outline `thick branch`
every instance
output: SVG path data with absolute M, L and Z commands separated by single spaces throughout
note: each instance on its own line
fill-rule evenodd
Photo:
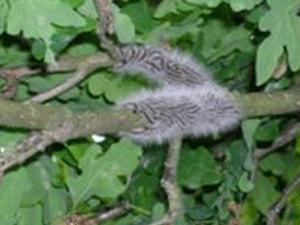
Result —
M 82 126 L 87 125 L 94 127 L 98 127 L 93 129 L 96 133 L 108 133 L 120 131 L 130 128 L 136 128 L 142 125 L 140 118 L 142 118 L 137 114 L 129 113 L 128 121 L 123 121 L 122 126 L 118 123 L 114 124 L 124 112 L 124 110 L 113 110 L 111 114 L 110 110 L 103 112 L 103 111 L 96 113 L 87 113 L 74 115 L 70 111 L 63 107 L 45 105 L 29 104 L 4 100 L 0 100 L 0 126 L 3 126 L 13 128 L 20 128 L 40 130 L 43 129 L 51 129 L 62 123 L 67 119 L 79 120 L 83 121 Z M 300 90 L 293 89 L 285 92 L 278 92 L 270 94 L 262 93 L 238 94 L 234 94 L 233 96 L 242 107 L 244 110 L 245 118 L 258 116 L 277 115 L 298 112 L 300 111 Z M 93 115 L 94 121 L 89 120 L 87 115 Z M 78 127 L 78 129 L 82 129 L 82 127 Z
M 104 110 L 96 113 L 88 112 L 81 114 L 75 114 L 68 110 L 64 107 L 22 103 L 3 100 L 0 100 L 0 126 L 15 128 L 21 128 L 37 130 L 49 129 L 53 129 L 64 123 L 66 121 L 72 122 L 75 128 L 71 135 L 68 139 L 98 133 L 115 133 L 121 131 L 126 131 L 141 127 L 144 124 L 140 115 L 132 113 L 131 111 L 122 109 Z
M 81 114 L 74 114 L 60 107 L 41 107 L 41 105 L 32 105 L 24 103 L 20 103 L 17 112 L 12 113 L 15 118 L 15 122 L 20 121 L 13 127 L 26 127 L 25 124 L 33 126 L 38 126 L 40 131 L 34 132 L 15 146 L 3 150 L 0 154 L 0 180 L 3 173 L 12 166 L 23 163 L 25 161 L 30 157 L 38 152 L 45 150 L 47 146 L 55 142 L 63 143 L 70 139 L 89 136 L 93 134 L 110 133 L 117 133 L 123 131 L 131 131 L 137 128 L 144 127 L 142 117 L 139 115 L 134 114 L 129 110 L 112 110 L 102 111 L 98 113 L 92 113 L 88 112 Z M 9 113 L 7 110 L 6 115 L 0 116 L 3 122 Z M 18 104 L 13 102 L 7 102 L 11 104 Z M 29 121 L 24 120 L 24 118 L 29 118 Z M 0 101 L 1 104 L 6 101 Z M 50 117 L 46 116 L 50 113 Z M 18 117 L 18 111 L 20 114 Z
M 245 117 L 253 117 L 271 115 L 279 115 L 298 112 L 300 111 L 300 92 L 299 88 L 294 88 L 296 89 L 291 89 L 286 91 L 282 91 L 270 93 L 263 93 L 257 92 L 259 93 L 239 94 L 232 94 L 237 102 L 243 109 Z

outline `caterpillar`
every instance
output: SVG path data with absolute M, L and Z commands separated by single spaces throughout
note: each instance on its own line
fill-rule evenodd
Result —
M 209 72 L 202 69 L 189 57 L 183 55 L 178 52 L 174 53 L 168 52 L 164 50 L 152 47 L 153 46 L 135 45 L 120 46 L 120 51 L 122 58 L 116 63 L 114 68 L 117 72 L 121 73 L 125 73 L 140 72 L 146 75 L 150 78 L 163 84 L 180 85 L 199 86 L 205 84 L 212 79 L 207 74 Z
M 140 113 L 148 123 L 142 129 L 121 134 L 143 144 L 153 143 L 162 143 L 177 136 L 189 136 L 194 137 L 203 136 L 218 132 L 225 132 L 238 126 L 242 118 L 242 114 L 240 109 L 232 99 L 227 91 L 213 81 L 208 71 L 194 62 L 191 58 L 177 52 L 169 52 L 162 49 L 144 45 L 129 45 L 120 47 L 121 59 L 115 63 L 114 70 L 123 74 L 139 72 L 156 81 L 161 84 L 155 91 L 146 91 L 135 94 L 128 98 L 117 102 L 118 107 L 130 108 L 134 113 Z

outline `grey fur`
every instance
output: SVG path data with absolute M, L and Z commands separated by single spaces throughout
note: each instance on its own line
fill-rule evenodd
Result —
M 141 72 L 150 78 L 154 79 L 162 83 L 162 87 L 154 91 L 146 91 L 136 94 L 129 98 L 118 103 L 120 107 L 131 108 L 134 112 L 142 114 L 149 124 L 143 129 L 122 134 L 144 144 L 153 142 L 160 143 L 180 135 L 197 137 L 217 132 L 223 132 L 235 128 L 239 123 L 242 117 L 240 110 L 234 102 L 230 98 L 228 93 L 219 86 L 213 82 L 209 75 L 194 62 L 190 58 L 177 53 L 169 53 L 161 49 L 157 49 L 149 46 L 132 45 L 120 48 L 124 58 L 115 64 L 115 69 L 120 72 L 125 73 Z

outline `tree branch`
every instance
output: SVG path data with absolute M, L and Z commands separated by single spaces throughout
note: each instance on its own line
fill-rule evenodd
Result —
M 13 99 L 17 91 L 18 85 L 22 77 L 26 76 L 30 76 L 41 72 L 41 69 L 31 69 L 27 66 L 20 66 L 22 67 L 12 68 L 1 68 L 0 71 L 0 77 L 6 80 L 6 82 L 2 90 L 3 96 L 5 99 Z
M 96 55 L 92 55 L 84 58 L 83 59 L 78 65 L 78 67 L 76 71 L 72 77 L 63 82 L 57 86 L 35 96 L 27 100 L 26 103 L 33 103 L 31 102 L 41 103 L 50 99 L 56 96 L 65 92 L 73 87 L 79 83 L 85 78 L 92 72 L 99 68 L 110 66 L 112 65 L 112 60 L 105 54 L 100 54 Z
M 108 110 L 97 113 L 88 112 L 81 114 L 75 114 L 62 107 L 55 107 L 21 103 L 0 100 L 0 109 L 6 109 L 1 111 L 0 112 L 0 125 L 5 126 L 9 125 L 4 121 L 9 121 L 13 122 L 13 126 L 8 127 L 35 129 L 36 130 L 42 130 L 39 132 L 34 132 L 17 145 L 7 149 L 4 149 L 0 154 L 0 176 L 8 169 L 12 166 L 23 162 L 30 157 L 40 151 L 43 151 L 49 145 L 54 142 L 59 142 L 63 143 L 68 140 L 80 137 L 86 137 L 94 134 L 111 133 L 115 133 L 135 130 L 133 129 L 144 127 L 146 121 L 144 121 L 142 116 L 134 113 L 127 109 L 119 110 Z
M 178 217 L 181 212 L 182 205 L 181 200 L 180 190 L 177 183 L 177 167 L 180 155 L 181 144 L 182 142 L 182 137 L 177 137 L 170 141 L 170 146 L 168 151 L 167 158 L 165 164 L 165 168 L 164 175 L 161 181 L 162 186 L 164 189 L 168 197 L 169 207 L 167 214 L 159 221 L 153 223 L 152 225 L 171 225 L 175 224 Z
M 264 116 L 269 115 L 279 115 L 298 112 L 300 111 L 300 92 L 299 87 L 291 89 L 285 91 L 281 91 L 270 93 L 259 93 L 261 92 L 256 93 L 242 94 L 233 93 L 234 100 L 243 108 L 245 118 L 252 117 Z
M 297 174 L 295 178 L 289 183 L 288 184 L 283 191 L 283 193 L 279 200 L 270 208 L 266 215 L 267 219 L 267 225 L 272 225 L 276 224 L 277 219 L 279 214 L 288 202 L 288 198 L 292 192 L 293 191 L 298 187 L 299 187 L 300 181 L 300 174 Z
M 39 130 L 46 129 L 50 129 L 62 123 L 67 119 L 71 118 L 84 120 L 85 124 L 89 122 L 86 118 L 87 115 L 92 115 L 99 121 L 92 121 L 96 122 L 98 129 L 94 128 L 96 133 L 106 133 L 117 132 L 123 129 L 125 127 L 115 127 L 111 129 L 107 126 L 99 127 L 103 125 L 101 121 L 103 119 L 110 120 L 105 122 L 113 121 L 125 111 L 121 109 L 116 109 L 112 110 L 112 114 L 110 114 L 109 110 L 105 112 L 91 113 L 88 112 L 81 115 L 80 114 L 74 115 L 65 107 L 34 104 L 29 104 L 18 102 L 4 100 L 0 100 L 0 126 L 3 126 L 13 128 L 21 128 Z M 276 98 L 268 99 L 270 98 L 269 94 L 263 93 L 255 93 L 255 98 L 260 99 L 257 103 L 252 99 L 253 95 L 252 93 L 248 94 L 240 94 L 238 95 L 234 94 L 233 97 L 237 99 L 238 104 L 243 108 L 245 118 L 258 116 L 279 115 L 300 111 L 300 105 L 289 100 L 284 102 L 276 99 L 287 98 L 284 96 L 288 96 L 296 102 L 300 102 L 300 90 L 293 90 L 295 89 L 282 92 L 273 93 L 272 96 L 276 95 Z M 135 121 L 139 121 L 140 115 L 131 113 L 131 116 L 129 120 L 124 122 L 123 126 L 137 128 L 139 122 L 132 122 Z M 260 107 L 259 111 L 255 110 Z M 261 105 L 263 101 L 265 105 Z M 287 104 L 288 101 L 291 104 Z M 129 125 L 133 123 L 135 125 Z M 90 125 L 94 127 L 92 123 Z
M 282 147 L 290 142 L 296 138 L 299 132 L 300 128 L 300 122 L 298 122 L 292 121 L 294 122 L 287 127 L 286 127 L 280 135 L 280 136 L 276 138 L 271 146 L 267 148 L 260 149 L 256 149 L 253 153 L 253 157 L 255 161 L 258 161 L 259 160 L 269 153 L 276 150 L 281 147 Z

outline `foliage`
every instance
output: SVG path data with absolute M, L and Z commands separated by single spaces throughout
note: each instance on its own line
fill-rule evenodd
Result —
M 296 71 L 300 69 L 300 18 L 297 13 L 300 0 L 162 0 L 158 1 L 142 0 L 131 1 L 116 0 L 111 4 L 115 17 L 116 41 L 120 43 L 142 42 L 159 45 L 159 41 L 192 55 L 196 61 L 202 61 L 213 71 L 215 80 L 232 90 L 243 92 L 279 90 L 287 88 L 291 84 L 299 82 Z M 142 154 L 139 146 L 127 140 L 121 140 L 108 136 L 103 143 L 95 143 L 89 139 L 71 141 L 64 145 L 52 145 L 45 154 L 37 155 L 21 166 L 14 168 L 6 174 L 0 187 L 0 225 L 27 224 L 55 224 L 57 220 L 75 213 L 96 214 L 99 210 L 112 207 L 124 200 L 129 200 L 135 208 L 123 217 L 109 221 L 104 224 L 146 224 L 156 218 L 160 218 L 167 207 L 165 196 L 160 188 L 160 181 L 167 146 L 147 146 Z M 241 129 L 231 133 L 230 137 L 226 134 L 185 141 L 181 153 L 178 175 L 184 201 L 185 217 L 180 219 L 182 224 L 227 224 L 237 219 L 243 224 L 262 224 L 268 210 L 278 199 L 286 184 L 294 178 L 299 171 L 299 136 L 297 141 L 282 147 L 280 152 L 271 153 L 256 163 L 250 156 L 256 147 L 268 147 L 274 142 L 291 118 L 282 116 L 275 118 L 269 117 L 244 120 Z M 97 14 L 92 0 L 0 0 L 0 65 L 5 66 L 15 66 L 41 62 L 55 63 L 56 56 L 64 53 L 78 56 L 92 54 L 99 51 L 96 35 L 97 23 Z M 48 103 L 64 105 L 74 111 L 95 110 L 102 106 L 109 105 L 122 97 L 145 88 L 153 88 L 153 84 L 140 76 L 126 77 L 115 74 L 106 68 L 96 72 L 78 86 Z M 69 73 L 54 73 L 24 78 L 18 87 L 17 99 L 22 100 L 57 84 L 73 74 Z M 298 224 L 300 220 L 299 195 L 296 189 L 290 197 L 286 208 L 279 218 L 281 224 Z M 24 137 L 25 131 L 1 128 L 0 143 L 1 151 Z M 279 63 L 286 63 L 290 71 L 274 75 Z M 232 203 L 238 207 L 237 212 L 231 208 Z M 0 79 L 0 86 L 5 82 Z

